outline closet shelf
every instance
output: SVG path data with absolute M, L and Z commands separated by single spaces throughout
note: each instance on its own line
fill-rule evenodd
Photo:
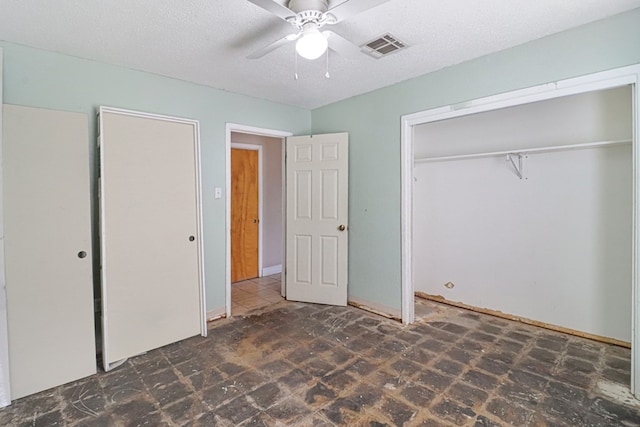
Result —
M 523 154 L 549 152 L 571 150 L 584 149 L 591 148 L 614 145 L 630 144 L 632 140 L 629 139 L 625 140 L 602 141 L 587 143 L 534 148 L 524 149 L 520 149 L 468 154 L 436 157 L 416 158 L 414 159 L 414 163 L 421 163 L 443 161 L 469 159 L 498 156 L 520 153 Z

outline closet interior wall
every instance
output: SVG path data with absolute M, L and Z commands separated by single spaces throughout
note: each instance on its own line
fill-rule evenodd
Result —
M 570 96 L 414 126 L 414 176 L 413 203 L 414 281 L 415 291 L 480 308 L 495 310 L 557 326 L 627 342 L 631 341 L 632 245 L 632 93 L 630 86 Z M 522 179 L 517 174 L 519 153 L 522 161 Z M 513 153 L 510 161 L 506 153 Z

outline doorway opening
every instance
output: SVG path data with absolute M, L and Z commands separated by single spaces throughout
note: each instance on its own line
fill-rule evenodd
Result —
M 630 180 L 634 183 L 638 181 L 638 161 L 640 157 L 637 138 L 640 128 L 636 103 L 639 95 L 638 82 L 640 78 L 640 67 L 632 66 L 502 94 L 454 105 L 447 106 L 402 117 L 402 143 L 401 148 L 402 168 L 402 318 L 404 323 L 412 323 L 414 319 L 414 297 L 417 265 L 413 261 L 416 250 L 414 218 L 414 192 L 416 175 L 415 162 L 416 149 L 414 142 L 417 126 L 461 117 L 549 100 L 626 86 L 631 87 L 632 132 L 630 141 L 603 141 L 617 146 L 606 150 L 625 150 L 624 144 L 631 143 L 631 160 L 633 164 Z M 631 392 L 640 397 L 640 331 L 637 327 L 640 304 L 637 275 L 639 260 L 637 256 L 640 245 L 640 233 L 638 227 L 640 207 L 638 203 L 640 188 L 636 185 L 632 185 L 633 198 L 631 210 L 632 231 L 628 250 L 633 256 L 630 263 L 631 291 L 631 320 L 630 324 L 631 352 Z M 499 147 L 488 150 L 511 158 L 514 172 L 521 181 L 523 171 L 517 157 L 519 150 L 507 150 L 504 154 Z M 460 153 L 434 154 L 436 161 L 449 160 Z M 445 288 L 453 288 L 454 283 L 445 283 Z M 583 154 L 596 147 L 584 147 Z M 549 151 L 553 147 L 544 147 Z
M 284 296 L 284 277 L 282 273 L 284 261 L 284 138 L 291 133 L 239 125 L 227 124 L 227 240 L 226 263 L 226 316 L 246 314 L 250 310 L 264 307 L 281 301 Z

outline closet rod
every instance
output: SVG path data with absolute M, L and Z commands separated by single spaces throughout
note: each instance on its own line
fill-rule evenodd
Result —
M 479 153 L 458 155 L 426 158 L 418 158 L 414 159 L 414 163 L 421 163 L 441 161 L 465 159 L 470 159 L 488 157 L 519 153 L 527 154 L 531 153 L 550 152 L 558 151 L 582 149 L 613 145 L 629 144 L 633 140 L 613 140 L 611 141 L 602 141 L 586 143 L 558 146 L 543 147 L 524 149 L 517 149 L 505 151 L 502 151 Z

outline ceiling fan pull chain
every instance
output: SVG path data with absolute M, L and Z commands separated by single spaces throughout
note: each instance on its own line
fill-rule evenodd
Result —
M 294 50 L 294 80 L 298 80 L 298 72 L 297 74 L 298 66 L 298 55 L 295 49 Z
M 325 76 L 328 80 L 330 78 L 329 67 L 329 49 L 327 49 L 326 52 L 326 71 Z

